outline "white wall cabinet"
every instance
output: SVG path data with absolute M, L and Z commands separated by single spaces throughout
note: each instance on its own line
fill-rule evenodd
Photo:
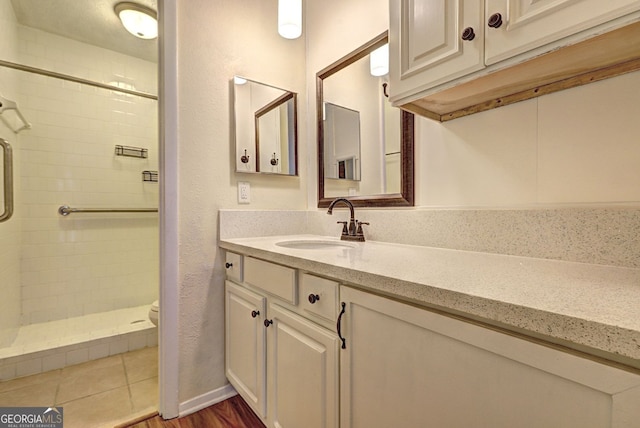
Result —
M 517 428 L 561 427 L 566 428 L 623 428 L 640 427 L 640 375 L 622 370 L 478 326 L 347 287 L 341 287 L 341 298 L 346 304 L 344 331 L 346 347 L 341 354 L 341 428 L 384 428 L 392 426 L 466 428 L 470 427 Z
M 634 70 L 640 66 L 630 66 L 628 62 L 640 59 L 640 53 L 631 46 L 640 44 L 640 25 L 622 32 L 621 28 L 640 21 L 640 0 L 488 0 L 482 1 L 460 0 L 390 0 L 390 100 L 394 105 L 424 116 L 443 121 L 593 81 L 585 78 L 584 74 L 600 70 L 599 79 Z M 562 48 L 564 54 L 540 58 Z M 611 31 L 614 37 L 595 37 Z M 493 80 L 486 77 L 497 72 Z M 594 44 L 581 46 L 581 42 Z
M 243 265 L 243 273 L 234 272 L 234 279 L 245 278 L 241 283 L 226 281 L 226 350 L 226 372 L 228 380 L 268 427 L 279 428 L 338 428 L 339 374 L 338 368 L 339 346 L 336 333 L 329 328 L 335 320 L 338 286 L 336 282 L 303 273 L 297 273 L 294 269 L 248 257 L 241 263 L 233 253 L 227 253 L 227 261 L 236 258 L 234 266 Z M 298 287 L 305 293 L 304 301 L 298 302 Z
M 492 64 L 556 41 L 594 27 L 638 10 L 640 6 L 640 0 L 540 0 L 536 1 L 524 0 L 486 0 L 486 23 L 497 13 L 502 17 L 503 23 L 498 28 L 487 27 L 485 38 L 486 64 Z
M 390 0 L 390 91 L 391 101 L 421 89 L 426 89 L 484 68 L 484 2 L 476 0 Z M 471 40 L 462 40 L 462 34 L 465 28 L 471 28 L 474 34 Z

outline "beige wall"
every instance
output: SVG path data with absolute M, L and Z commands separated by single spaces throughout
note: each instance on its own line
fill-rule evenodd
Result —
M 277 0 L 190 0 L 178 2 L 178 86 L 179 108 L 178 129 L 179 175 L 179 303 L 179 398 L 182 402 L 225 385 L 224 366 L 224 270 L 221 253 L 217 246 L 217 218 L 219 209 L 237 207 L 237 181 L 248 181 L 251 185 L 251 205 L 242 205 L 248 209 L 305 209 L 307 195 L 306 178 L 309 174 L 306 162 L 307 145 L 300 144 L 300 177 L 282 177 L 235 173 L 230 127 L 230 115 L 233 110 L 230 97 L 232 76 L 237 75 L 299 93 L 299 117 L 306 116 L 304 37 L 293 41 L 282 39 L 277 32 Z M 299 124 L 299 134 L 304 141 L 306 125 L 303 119 Z
M 418 205 L 425 207 L 482 207 L 553 206 L 570 204 L 609 205 L 613 203 L 638 204 L 640 200 L 640 147 L 637 143 L 640 127 L 639 114 L 640 72 L 626 75 L 553 94 L 442 124 L 424 119 L 417 121 L 417 165 L 416 172 Z

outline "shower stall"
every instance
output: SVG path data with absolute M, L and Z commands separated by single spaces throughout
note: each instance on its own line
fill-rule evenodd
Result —
M 158 298 L 158 174 L 157 63 L 28 26 L 21 22 L 10 1 L 3 1 L 0 7 L 0 294 L 0 380 L 28 375 L 157 344 L 157 329 L 148 319 L 148 308 Z

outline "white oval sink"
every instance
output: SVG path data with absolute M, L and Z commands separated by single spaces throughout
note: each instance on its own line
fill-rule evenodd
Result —
M 281 247 L 288 248 L 296 249 L 315 250 L 332 249 L 341 248 L 356 248 L 356 244 L 340 241 L 329 240 L 307 239 L 301 239 L 299 240 L 290 240 L 277 242 L 276 245 Z

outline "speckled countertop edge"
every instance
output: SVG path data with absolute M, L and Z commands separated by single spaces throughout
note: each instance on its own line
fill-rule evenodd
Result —
M 402 300 L 448 311 L 491 323 L 582 346 L 600 353 L 620 356 L 640 365 L 640 269 L 617 267 L 492 254 L 377 242 L 353 243 L 355 248 L 335 248 L 324 250 L 305 250 L 280 247 L 275 244 L 283 240 L 312 239 L 334 240 L 334 238 L 303 235 L 226 239 L 219 242 L 222 248 L 329 277 Z

